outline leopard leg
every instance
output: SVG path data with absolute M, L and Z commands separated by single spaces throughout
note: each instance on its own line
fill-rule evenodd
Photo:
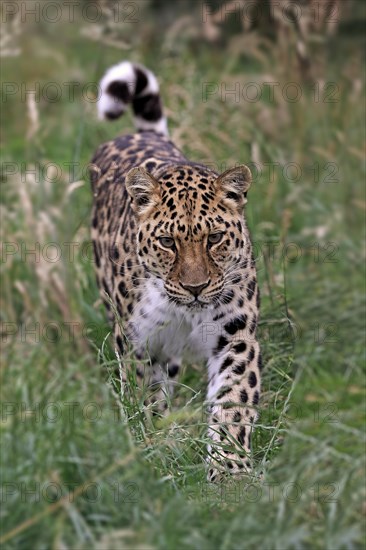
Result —
M 174 387 L 180 371 L 181 365 L 181 358 L 173 358 L 168 361 L 159 361 L 153 358 L 151 362 L 151 367 L 148 371 L 148 377 L 147 382 L 149 394 L 145 404 L 154 404 L 153 411 L 158 414 L 165 414 L 168 409 L 168 404 L 174 393 Z
M 125 347 L 120 327 L 117 323 L 114 329 L 114 333 L 117 351 L 121 356 L 119 377 L 121 378 L 127 392 L 127 394 L 131 394 L 131 378 L 134 378 L 140 398 L 144 400 L 144 405 L 152 408 L 153 414 L 165 414 L 168 408 L 168 404 L 173 395 L 174 387 L 180 371 L 182 360 L 176 357 L 166 361 L 159 360 L 155 357 L 149 357 L 143 349 L 139 350 L 135 350 L 134 359 L 128 360 L 124 352 Z
M 260 366 L 261 362 L 259 346 L 256 341 L 247 342 L 236 340 L 226 344 L 218 356 L 209 362 L 209 382 L 208 391 L 209 413 L 209 437 L 213 440 L 209 448 L 209 467 L 208 480 L 213 481 L 223 473 L 227 472 L 231 474 L 248 473 L 251 467 L 250 458 L 252 429 L 257 416 L 256 408 L 259 400 L 260 386 Z

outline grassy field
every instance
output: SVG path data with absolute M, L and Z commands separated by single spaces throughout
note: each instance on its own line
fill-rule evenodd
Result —
M 4 121 L 1 218 L 3 243 L 1 299 L 2 343 L 2 503 L 1 520 L 3 549 L 133 548 L 139 549 L 364 549 L 366 501 L 363 452 L 365 447 L 364 307 L 364 246 L 361 234 L 365 211 L 364 182 L 364 95 L 363 44 L 357 27 L 345 26 L 316 53 L 313 82 L 304 84 L 290 47 L 287 56 L 253 33 L 241 49 L 235 36 L 217 44 L 199 43 L 189 14 L 165 20 L 142 8 L 137 21 L 114 26 L 80 17 L 70 24 L 67 20 L 7 25 L 7 56 L 2 61 L 2 116 Z M 131 116 L 109 124 L 97 121 L 93 85 L 110 65 L 126 58 L 147 64 L 158 75 L 174 141 L 192 158 L 224 170 L 238 162 L 253 163 L 254 183 L 248 196 L 247 217 L 255 246 L 262 299 L 260 337 L 264 358 L 262 408 L 253 442 L 254 478 L 207 485 L 203 463 L 206 441 L 204 406 L 206 373 L 201 365 L 187 365 L 166 419 L 155 419 L 138 403 L 126 403 L 118 381 L 112 374 L 117 362 L 94 277 L 89 230 L 91 196 L 86 166 L 99 143 L 133 129 Z M 191 32 L 180 32 L 185 23 Z

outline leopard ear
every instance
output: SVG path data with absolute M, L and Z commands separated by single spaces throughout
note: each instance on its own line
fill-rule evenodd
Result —
M 246 195 L 252 181 L 252 177 L 250 169 L 245 165 L 239 165 L 237 167 L 227 170 L 218 177 L 215 183 L 216 190 L 220 193 L 223 199 L 227 202 L 235 203 L 235 207 L 242 207 L 247 202 Z
M 125 183 L 127 191 L 131 197 L 133 210 L 139 215 L 148 210 L 152 206 L 156 205 L 159 201 L 160 197 L 160 186 L 158 181 L 147 171 L 141 167 L 131 169 L 128 173 L 127 172 Z

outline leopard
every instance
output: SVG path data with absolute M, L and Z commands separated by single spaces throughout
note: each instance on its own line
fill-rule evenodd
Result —
M 124 61 L 107 70 L 101 81 L 97 107 L 100 120 L 116 120 L 132 107 L 135 133 L 121 135 L 100 145 L 92 158 L 90 171 L 93 199 L 91 229 L 97 283 L 111 324 L 115 349 L 120 361 L 122 383 L 128 388 L 132 368 L 136 386 L 146 388 L 149 395 L 144 404 L 164 415 L 180 377 L 183 365 L 202 365 L 202 379 L 207 388 L 205 410 L 208 440 L 206 464 L 208 481 L 214 482 L 226 476 L 249 475 L 253 470 L 251 439 L 258 412 L 261 383 L 262 358 L 257 335 L 260 301 L 253 247 L 245 215 L 248 191 L 252 182 L 251 170 L 244 164 L 239 164 L 220 173 L 202 163 L 189 160 L 170 139 L 158 82 L 154 73 L 139 63 Z M 134 361 L 127 360 L 131 353 Z

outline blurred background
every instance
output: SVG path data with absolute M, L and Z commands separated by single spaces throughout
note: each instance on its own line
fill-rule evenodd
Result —
M 365 4 L 360 0 L 131 1 L 98 0 L 2 1 L 1 6 L 1 111 L 2 117 L 1 222 L 2 455 L 1 516 L 3 548 L 73 548 L 214 549 L 363 548 L 366 505 L 364 470 L 364 272 L 365 252 L 362 234 L 365 213 L 364 178 L 364 52 Z M 246 213 L 255 249 L 262 301 L 259 335 L 264 357 L 263 390 L 258 425 L 253 439 L 254 479 L 207 485 L 203 460 L 206 442 L 204 368 L 188 364 L 166 419 L 152 419 L 139 403 L 127 408 L 113 374 L 116 358 L 95 281 L 89 229 L 91 202 L 88 165 L 97 145 L 133 128 L 131 115 L 110 124 L 96 120 L 97 83 L 108 67 L 126 58 L 144 64 L 157 74 L 173 141 L 190 157 L 222 171 L 238 163 L 248 163 L 254 173 Z

